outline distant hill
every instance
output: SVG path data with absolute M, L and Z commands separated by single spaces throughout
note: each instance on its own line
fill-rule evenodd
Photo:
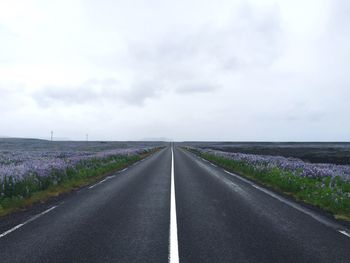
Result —
M 164 137 L 156 137 L 152 138 L 144 138 L 139 141 L 158 141 L 169 142 L 174 140 Z
M 0 136 L 0 139 L 3 140 L 42 140 L 44 139 L 34 138 L 28 138 L 12 137 Z
M 38 141 L 36 142 L 44 141 L 48 141 L 46 140 L 34 138 L 23 138 L 7 137 L 0 137 L 0 142 L 12 142 L 10 143 L 17 142 L 31 142 Z

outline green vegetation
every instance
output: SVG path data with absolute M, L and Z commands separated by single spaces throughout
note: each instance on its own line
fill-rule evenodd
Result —
M 53 170 L 51 176 L 42 178 L 34 173 L 19 183 L 14 181 L 11 177 L 6 178 L 6 189 L 2 189 L 3 194 L 0 198 L 0 217 L 18 210 L 29 207 L 36 203 L 46 201 L 51 197 L 55 197 L 64 193 L 69 192 L 77 188 L 93 183 L 142 159 L 152 154 L 160 148 L 157 148 L 153 150 L 139 155 L 123 156 L 111 156 L 107 158 L 80 161 L 74 168 L 68 168 L 64 171 Z
M 344 181 L 339 178 L 323 177 L 325 178 L 311 178 L 298 176 L 294 173 L 277 168 L 267 169 L 257 169 L 252 165 L 242 161 L 237 161 L 206 153 L 201 153 L 198 151 L 190 150 L 213 163 L 218 165 L 230 171 L 258 182 L 278 191 L 293 197 L 297 200 L 319 207 L 333 214 L 336 218 L 350 221 L 350 183 Z

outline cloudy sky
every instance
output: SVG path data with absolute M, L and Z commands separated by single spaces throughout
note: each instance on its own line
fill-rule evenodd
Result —
M 58 1 L 14 0 L 0 0 L 0 136 L 48 138 L 52 129 L 56 137 L 83 140 L 87 132 L 91 140 L 137 140 L 147 138 L 168 138 L 176 140 L 283 140 L 350 141 L 350 5 L 348 0 L 217 0 L 213 1 L 201 0 L 129 0 L 125 1 L 105 0 L 62 0 Z

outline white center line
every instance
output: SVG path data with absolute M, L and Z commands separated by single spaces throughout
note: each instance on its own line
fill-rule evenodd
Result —
M 175 191 L 174 174 L 174 157 L 173 148 L 171 148 L 172 155 L 171 166 L 171 199 L 170 210 L 171 208 L 170 215 L 170 227 L 169 248 L 169 257 L 168 259 L 170 263 L 179 263 L 178 242 L 177 222 L 176 209 Z

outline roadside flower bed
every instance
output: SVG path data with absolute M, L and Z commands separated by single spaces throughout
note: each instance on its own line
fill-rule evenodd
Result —
M 202 153 L 206 153 L 216 155 L 214 156 L 219 156 L 240 162 L 244 162 L 255 167 L 256 170 L 260 171 L 269 170 L 274 168 L 278 168 L 282 170 L 292 172 L 296 175 L 304 177 L 315 178 L 320 178 L 329 177 L 334 178 L 338 177 L 345 181 L 350 182 L 350 166 L 348 165 L 322 164 L 308 163 L 296 158 L 287 158 L 279 156 L 257 155 L 251 154 L 235 153 L 231 153 L 222 151 L 214 150 L 206 149 L 208 150 L 197 149 Z
M 126 148 L 94 152 L 88 151 L 22 151 L 0 151 L 0 210 L 5 209 L 12 206 L 14 202 L 18 203 L 20 201 L 30 197 L 35 193 L 59 185 L 69 182 L 69 183 L 81 181 L 90 178 L 102 175 L 109 172 L 126 166 L 140 159 L 142 154 L 146 154 L 156 148 L 154 147 L 136 147 L 134 148 Z

